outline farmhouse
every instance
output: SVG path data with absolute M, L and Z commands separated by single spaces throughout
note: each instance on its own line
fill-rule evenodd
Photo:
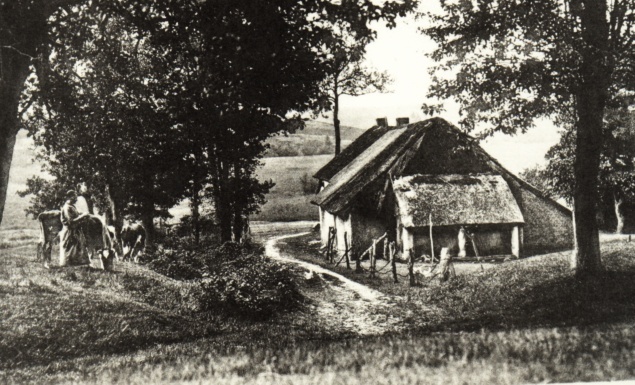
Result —
M 512 255 L 517 256 L 572 248 L 573 236 L 571 212 L 507 170 L 481 148 L 475 140 L 444 120 L 437 118 L 410 124 L 407 119 L 399 118 L 395 127 L 388 126 L 385 119 L 378 119 L 378 124 L 368 130 L 314 175 L 320 182 L 320 191 L 311 201 L 319 207 L 322 246 L 327 246 L 330 236 L 335 249 L 341 254 L 348 250 L 352 256 L 359 255 L 384 233 L 389 241 L 393 241 L 404 259 L 413 252 L 417 255 L 439 255 L 441 248 L 448 248 L 451 254 L 462 257 L 477 256 Z

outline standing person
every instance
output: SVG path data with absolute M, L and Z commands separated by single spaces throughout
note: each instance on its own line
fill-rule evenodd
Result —
M 66 195 L 67 200 L 61 209 L 61 220 L 63 227 L 60 236 L 60 266 L 88 264 L 89 262 L 85 250 L 84 239 L 81 228 L 81 222 L 87 214 L 79 214 L 75 206 L 77 199 L 77 193 L 73 190 L 69 190 Z

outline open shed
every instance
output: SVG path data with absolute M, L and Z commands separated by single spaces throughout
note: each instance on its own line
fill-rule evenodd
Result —
M 523 215 L 507 183 L 500 175 L 480 174 L 465 175 L 447 174 L 438 175 L 416 175 L 402 177 L 392 182 L 392 190 L 395 195 L 397 207 L 397 242 L 407 254 L 412 250 L 416 254 L 439 255 L 440 249 L 444 247 L 448 248 L 451 254 L 460 256 L 499 255 L 520 255 L 522 227 L 524 223 Z

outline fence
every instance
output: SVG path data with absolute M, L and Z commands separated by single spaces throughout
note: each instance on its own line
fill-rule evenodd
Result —
M 375 278 L 380 274 L 391 274 L 395 283 L 399 283 L 399 277 L 408 277 L 410 286 L 416 286 L 418 283 L 416 277 L 420 275 L 425 278 L 431 279 L 439 275 L 443 281 L 455 276 L 455 272 L 451 257 L 448 252 L 447 247 L 442 249 L 439 262 L 434 264 L 434 258 L 426 258 L 426 256 L 415 257 L 414 250 L 410 249 L 408 263 L 408 275 L 399 274 L 397 270 L 396 245 L 394 241 L 389 241 L 386 233 L 379 237 L 374 239 L 371 245 L 357 257 L 352 257 L 349 238 L 347 232 L 343 233 L 344 247 L 344 252 L 336 261 L 337 251 L 336 246 L 337 232 L 334 227 L 329 227 L 329 234 L 325 256 L 327 262 L 332 263 L 338 266 L 345 260 L 347 269 L 351 269 L 351 259 L 355 260 L 355 270 L 358 272 L 365 272 L 361 265 L 361 260 L 368 255 L 369 261 L 368 271 L 371 278 Z M 383 255 L 387 260 L 386 264 L 379 269 L 377 267 L 377 255 L 378 247 L 382 247 L 383 241 Z M 428 270 L 422 269 L 415 271 L 414 266 L 417 261 L 429 262 L 429 266 Z M 389 270 L 386 269 L 390 266 Z

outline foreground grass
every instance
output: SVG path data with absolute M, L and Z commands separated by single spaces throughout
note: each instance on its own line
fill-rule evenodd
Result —
M 133 265 L 121 265 L 115 274 L 73 269 L 47 271 L 27 259 L 32 250 L 17 249 L 0 251 L 0 383 L 44 383 L 63 382 L 140 384 L 178 382 L 279 384 L 292 383 L 322 384 L 417 383 L 513 383 L 628 379 L 635 377 L 635 331 L 632 320 L 635 313 L 634 246 L 618 242 L 602 246 L 608 272 L 601 279 L 583 284 L 570 279 L 564 258 L 557 255 L 508 263 L 443 284 L 433 283 L 410 289 L 403 282 L 391 288 L 375 281 L 376 288 L 404 297 L 412 326 L 410 332 L 366 338 L 342 338 L 309 322 L 299 322 L 299 313 L 286 314 L 263 324 L 216 315 L 198 315 L 187 294 L 195 288 L 175 282 Z M 436 319 L 419 322 L 418 305 L 433 305 L 443 310 Z
M 437 330 L 476 330 L 484 328 L 507 328 L 593 324 L 598 322 L 631 320 L 635 313 L 635 242 L 607 242 L 602 245 L 603 260 L 606 268 L 604 273 L 588 281 L 581 282 L 576 280 L 569 271 L 568 252 L 558 253 L 505 262 L 486 269 L 472 269 L 472 273 L 459 275 L 448 283 L 441 283 L 437 280 L 423 280 L 418 287 L 410 287 L 407 278 L 399 277 L 399 283 L 395 284 L 390 274 L 379 274 L 377 278 L 370 278 L 367 272 L 359 273 L 345 268 L 342 264 L 336 267 L 324 261 L 319 252 L 318 234 L 313 233 L 300 237 L 287 239 L 281 246 L 281 251 L 334 270 L 343 275 L 390 295 L 403 297 L 414 306 L 436 306 L 444 312 L 436 321 L 425 326 Z M 405 263 L 398 267 L 400 275 L 406 272 Z M 378 269 L 386 262 L 379 261 Z

